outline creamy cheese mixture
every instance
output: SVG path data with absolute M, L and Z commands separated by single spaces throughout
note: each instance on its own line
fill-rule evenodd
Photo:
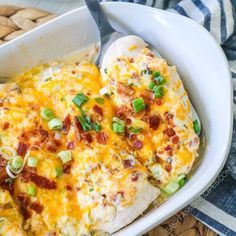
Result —
M 0 235 L 99 235 L 116 231 L 130 223 L 143 212 L 160 194 L 171 195 L 186 182 L 186 175 L 190 170 L 197 155 L 199 126 L 191 114 L 191 105 L 186 92 L 174 66 L 170 67 L 164 59 L 158 58 L 149 50 L 140 38 L 130 36 L 113 43 L 104 58 L 100 73 L 94 64 L 82 62 L 57 62 L 38 66 L 16 77 L 12 83 L 0 85 L 0 187 Z

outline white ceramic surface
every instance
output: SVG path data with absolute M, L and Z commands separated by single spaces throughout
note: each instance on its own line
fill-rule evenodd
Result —
M 141 217 L 124 229 L 115 234 L 117 236 L 127 236 L 140 235 L 160 223 L 185 206 L 195 198 L 209 186 L 222 168 L 226 159 L 231 141 L 232 121 L 232 88 L 230 75 L 226 59 L 222 51 L 208 32 L 196 23 L 189 19 L 175 14 L 139 5 L 124 3 L 104 3 L 103 7 L 112 21 L 113 25 L 118 29 L 129 31 L 142 37 L 153 44 L 159 50 L 163 57 L 167 59 L 169 63 L 176 65 L 180 74 L 189 93 L 192 101 L 201 118 L 202 124 L 206 135 L 207 145 L 202 162 L 190 181 L 178 192 L 165 203 L 157 209 L 153 210 Z M 40 27 L 21 37 L 0 47 L 0 76 L 9 76 L 34 65 L 52 59 L 59 58 L 66 54 L 97 41 L 98 37 L 97 31 L 95 25 L 86 8 L 83 7 L 66 14 L 45 25 Z

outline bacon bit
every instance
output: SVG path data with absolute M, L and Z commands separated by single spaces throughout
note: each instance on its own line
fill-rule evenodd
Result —
M 167 151 L 168 155 L 171 156 L 173 155 L 173 150 L 171 146 L 169 145 L 168 144 L 165 148 L 164 147 L 165 151 Z
M 8 177 L 5 167 L 1 166 L 0 169 L 0 186 L 5 185 L 6 182 L 4 181 L 6 181 Z
M 74 150 L 75 148 L 75 142 L 74 141 L 70 141 L 67 145 L 67 149 L 70 150 Z
M 133 94 L 134 93 L 134 89 L 121 83 L 118 83 L 117 88 L 116 90 L 118 94 L 123 94 L 121 95 L 129 96 Z
M 75 115 L 74 118 L 74 123 L 76 128 L 79 133 L 81 133 L 83 130 L 81 125 L 79 121 Z
M 163 100 L 160 98 L 156 100 L 156 104 L 158 105 L 162 105 Z
M 66 185 L 66 190 L 71 191 L 72 190 L 72 186 L 68 185 Z
M 31 216 L 30 212 L 28 211 L 27 207 L 30 203 L 30 200 L 28 196 L 27 196 L 23 193 L 19 193 L 17 197 L 17 199 L 19 203 L 20 209 L 25 220 L 30 218 Z
M 86 141 L 85 142 L 89 144 L 93 142 L 93 138 L 91 134 L 89 133 L 82 133 L 81 136 L 82 140 Z
M 32 202 L 34 203 L 31 203 L 30 208 L 34 210 L 35 212 L 39 214 L 43 211 L 43 207 L 40 203 L 36 202 Z
M 93 106 L 93 111 L 97 113 L 98 115 L 103 116 L 103 110 L 100 106 L 96 105 Z
M 23 156 L 25 155 L 29 146 L 30 145 L 22 142 L 19 142 L 17 152 L 18 155 Z
M 74 70 L 72 70 L 72 74 L 76 74 L 76 71 Z
M 58 140 L 56 140 L 54 136 L 50 135 L 46 141 L 46 146 L 47 150 L 52 152 L 56 152 L 59 147 L 61 144 L 62 143 Z
M 171 172 L 172 168 L 172 165 L 168 163 L 167 165 L 166 163 L 165 169 L 167 172 Z
M 9 122 L 5 122 L 3 125 L 2 129 L 5 130 L 9 128 L 10 123 Z
M 66 163 L 63 165 L 63 173 L 68 174 L 70 174 L 71 169 L 72 165 L 72 161 L 70 161 Z
M 80 191 L 82 189 L 80 187 L 76 187 L 76 191 Z
M 124 191 L 119 191 L 118 190 L 117 195 L 120 195 L 123 199 L 124 197 Z
M 108 135 L 104 132 L 99 132 L 98 134 L 97 132 L 96 139 L 99 144 L 105 145 L 108 139 Z
M 145 90 L 141 95 L 141 97 L 143 97 L 145 104 L 152 104 L 154 100 L 154 96 L 153 92 L 149 91 L 150 90 Z
M 131 133 L 129 136 L 130 140 L 133 141 L 137 140 L 137 134 L 135 134 Z
M 55 181 L 47 179 L 46 177 L 37 175 L 37 174 L 30 172 L 25 172 L 21 173 L 21 180 L 26 183 L 30 181 L 34 182 L 36 185 L 37 186 L 46 189 L 52 190 L 57 188 L 57 185 Z
M 133 166 L 133 164 L 132 160 L 126 159 L 124 161 L 123 159 L 123 164 L 124 168 L 129 168 Z
M 0 106 L 1 108 L 4 104 L 2 100 L 0 100 Z
M 40 126 L 38 130 L 38 131 L 40 135 L 41 140 L 39 141 L 44 142 L 48 137 L 48 132 L 41 127 L 43 126 Z
M 132 123 L 131 119 L 127 118 L 126 120 L 126 124 L 129 125 Z
M 149 117 L 149 124 L 150 128 L 154 129 L 152 130 L 157 130 L 160 124 L 160 117 L 157 115 L 153 115 Z
M 63 133 L 67 134 L 69 131 L 71 124 L 71 122 L 70 115 L 67 115 L 64 120 L 63 123 L 63 128 L 62 129 Z
M 170 127 L 171 128 L 167 128 L 164 132 L 165 135 L 169 138 L 175 135 L 175 133 L 174 129 Z
M 139 178 L 140 174 L 139 172 L 134 172 L 133 174 L 132 172 L 131 179 L 132 182 L 137 182 Z
M 167 122 L 170 126 L 175 127 L 175 124 L 173 122 L 173 116 L 174 118 L 173 114 L 172 114 L 168 112 L 167 111 L 164 115 L 166 120 L 167 120 Z
M 118 118 L 125 119 L 131 116 L 132 112 L 126 105 L 122 105 L 122 106 L 116 109 L 115 113 Z
M 179 136 L 175 135 L 172 139 L 172 143 L 174 144 L 178 144 L 179 142 Z
M 106 194 L 102 194 L 100 195 L 104 198 L 106 198 Z
M 142 149 L 143 145 L 143 144 L 140 140 L 136 140 L 133 144 L 132 147 L 137 150 L 138 150 Z

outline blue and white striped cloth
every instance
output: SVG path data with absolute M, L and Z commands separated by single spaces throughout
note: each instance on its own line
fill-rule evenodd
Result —
M 203 25 L 214 37 L 217 42 L 221 45 L 229 61 L 231 69 L 234 85 L 234 102 L 236 103 L 236 0 L 119 0 L 121 1 L 132 2 L 168 10 L 189 17 Z M 233 135 L 232 145 L 227 163 L 224 169 L 218 177 L 215 182 L 208 190 L 204 192 L 200 198 L 196 200 L 183 211 L 187 214 L 190 213 L 221 235 L 236 236 L 236 122 L 235 120 Z M 16 5 L 37 7 L 51 11 L 60 14 L 72 9 L 82 6 L 84 3 L 80 0 L 56 0 L 0 0 L 0 4 L 11 4 Z M 236 118 L 236 105 L 235 106 L 235 116 Z M 104 1 L 113 1 L 111 0 L 101 0 Z

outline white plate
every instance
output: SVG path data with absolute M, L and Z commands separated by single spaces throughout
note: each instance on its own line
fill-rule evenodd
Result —
M 177 66 L 178 70 L 184 81 L 185 86 L 189 92 L 192 101 L 201 118 L 202 124 L 206 135 L 207 145 L 201 164 L 190 181 L 178 192 L 165 203 L 157 209 L 153 210 L 141 217 L 124 229 L 114 235 L 119 236 L 123 235 L 127 236 L 140 235 L 149 230 L 169 217 L 188 204 L 209 186 L 213 181 L 224 165 L 228 152 L 231 140 L 232 124 L 232 88 L 230 74 L 228 67 L 227 61 L 221 49 L 207 31 L 196 23 L 189 19 L 172 13 L 134 4 L 124 3 L 104 3 L 103 7 L 117 29 L 124 29 L 140 36 L 154 45 L 168 62 Z M 0 47 L 0 76 L 9 76 L 34 65 L 52 59 L 59 58 L 66 54 L 95 42 L 98 40 L 98 33 L 94 23 L 85 7 L 83 7 L 66 14 L 24 35 L 19 38 Z

